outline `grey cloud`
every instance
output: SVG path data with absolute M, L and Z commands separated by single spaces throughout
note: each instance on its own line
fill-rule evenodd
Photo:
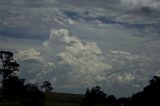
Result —
M 159 5 L 158 1 L 150 0 L 84 0 L 80 1 L 76 0 L 58 0 L 53 2 L 50 0 L 46 0 L 39 2 L 38 0 L 34 1 L 25 1 L 21 0 L 3 1 L 1 0 L 0 3 L 6 5 L 0 6 L 0 10 L 2 14 L 0 14 L 0 30 L 1 36 L 0 49 L 18 51 L 16 56 L 21 66 L 20 76 L 31 81 L 36 81 L 49 80 L 55 85 L 55 89 L 59 89 L 62 91 L 83 92 L 88 87 L 95 85 L 99 85 L 103 87 L 107 93 L 109 91 L 118 95 L 128 95 L 141 89 L 154 74 L 159 72 L 159 51 L 160 53 L 159 44 L 160 46 L 159 39 Z M 84 88 L 78 89 L 83 86 Z M 22 40 L 19 40 L 20 36 Z
M 127 28 L 131 28 L 144 30 L 145 27 L 156 26 L 160 25 L 158 24 L 160 23 L 149 23 L 151 22 L 147 23 L 131 23 L 125 22 L 121 21 L 123 22 L 117 20 L 110 17 L 109 17 L 102 15 L 90 15 L 90 12 L 86 11 L 82 12 L 74 11 L 68 11 L 64 10 L 66 11 L 62 11 L 65 16 L 70 19 L 81 22 L 85 21 L 86 22 L 98 22 L 104 24 L 118 24 L 123 26 Z M 145 15 L 149 15 L 149 13 L 151 17 L 151 13 L 153 15 L 151 12 L 150 8 L 148 7 L 142 7 L 142 10 L 138 11 L 134 11 L 134 13 L 132 10 L 132 13 L 139 15 L 137 14 L 141 14 L 143 13 L 140 11 L 145 11 L 143 12 L 144 14 Z
M 8 13 L 6 14 L 2 14 L 3 17 L 0 18 L 1 28 L 2 29 L 6 27 L 8 27 L 13 30 L 8 31 L 2 30 L 1 29 L 1 33 L 6 36 L 10 36 L 12 32 L 12 37 L 22 37 L 23 39 L 22 33 L 24 32 L 27 34 L 23 36 L 33 36 L 38 39 L 44 39 L 46 38 L 45 34 L 47 34 L 48 29 L 49 29 L 53 27 L 59 28 L 57 27 L 68 27 L 66 24 L 74 25 L 77 21 L 78 18 L 78 23 L 93 21 L 93 22 L 98 21 L 105 24 L 119 24 L 131 29 L 131 28 L 144 30 L 144 27 L 149 26 L 158 26 L 160 20 L 158 15 L 156 15 L 160 12 L 157 10 L 158 7 L 149 6 L 142 2 L 143 5 L 139 6 L 138 8 L 134 8 L 130 9 L 126 6 L 126 10 L 121 10 L 119 6 L 115 7 L 114 6 L 112 7 L 119 10 L 119 11 L 112 9 L 110 9 L 110 7 L 101 5 L 101 9 L 95 6 L 97 8 L 88 7 L 84 5 L 83 8 L 73 6 L 80 3 L 77 1 L 69 1 L 68 2 L 72 2 L 69 7 L 65 6 L 64 7 L 60 6 L 58 7 L 57 5 L 53 6 L 53 8 L 50 7 L 46 8 L 39 8 L 39 7 L 24 9 L 26 8 L 20 9 L 18 9 L 22 7 L 18 7 L 10 8 L 10 10 L 4 8 L 2 9 L 3 13 Z M 95 1 L 97 0 L 91 2 L 90 5 L 92 5 L 92 3 L 96 5 L 96 3 L 110 5 L 112 6 L 114 4 L 119 5 L 123 5 L 123 3 L 118 0 L 108 1 L 109 0 Z M 14 32 L 13 28 L 22 28 L 20 29 L 24 31 L 16 31 Z M 55 1 L 58 3 L 68 5 L 63 2 L 67 2 L 67 1 Z M 89 5 L 90 1 L 84 1 L 84 3 Z M 41 29 L 41 32 L 37 32 L 36 30 L 37 28 Z M 125 0 L 123 1 L 128 3 L 126 4 L 128 5 L 132 5 L 129 3 Z M 46 2 L 50 2 L 50 0 L 46 0 L 48 1 L 43 1 Z M 140 5 L 137 3 L 133 4 L 136 5 Z M 130 0 L 130 2 L 135 2 L 132 0 Z M 152 5 L 156 3 L 150 3 Z M 27 1 L 31 3 L 33 2 L 29 1 Z M 74 10 L 73 12 L 73 8 L 75 8 Z M 37 2 L 39 1 L 34 1 Z
M 33 0 L 35 1 L 31 0 L 15 0 L 9 1 L 11 0 L 4 0 L 6 1 L 1 0 L 0 2 L 3 6 L 7 6 L 8 8 L 8 6 L 15 7 L 22 7 L 25 8 L 23 7 L 28 8 L 32 7 L 30 8 L 35 7 L 44 7 L 51 6 L 52 7 L 56 2 L 56 0 Z
M 81 57 L 75 57 L 75 54 L 71 54 L 73 53 L 68 51 L 68 52 L 64 50 L 58 54 L 59 60 L 50 63 L 46 62 L 35 63 L 30 61 L 29 62 L 25 61 L 21 63 L 23 67 L 23 72 L 21 73 L 22 77 L 23 75 L 28 76 L 29 81 L 37 81 L 48 80 L 52 82 L 55 86 L 55 90 L 59 89 L 59 91 L 66 91 L 68 90 L 74 92 L 84 92 L 85 87 L 90 87 L 95 85 L 99 85 L 102 86 L 106 93 L 107 92 L 113 93 L 119 96 L 128 96 L 128 95 L 141 89 L 146 85 L 148 80 L 159 71 L 159 67 L 155 63 L 155 59 L 159 57 L 160 55 L 156 54 L 153 55 L 149 57 L 141 55 L 136 54 L 132 54 L 128 52 L 124 51 L 115 51 L 111 50 L 108 54 L 105 61 L 100 57 L 96 57 L 94 54 L 88 61 L 88 56 L 85 56 L 85 62 L 83 62 L 83 58 Z M 129 89 L 129 91 L 125 93 L 124 89 Z M 79 87 L 83 88 L 80 91 Z M 124 88 L 122 89 L 115 89 L 117 88 Z M 29 49 L 26 51 L 30 51 Z M 152 71 L 149 70 L 154 70 Z
M 20 71 L 20 77 L 24 77 L 28 80 L 27 81 L 35 82 L 44 81 L 45 79 L 48 80 L 47 77 L 48 77 L 49 73 L 49 72 L 53 71 L 54 65 L 55 67 L 54 63 L 49 61 L 50 60 L 45 60 L 41 53 L 35 49 L 33 48 L 28 48 L 30 49 L 22 50 L 17 51 L 16 56 L 15 56 L 18 61 L 19 62 L 21 66 L 20 69 L 23 71 Z M 48 79 L 51 80 L 51 76 L 50 79 Z
M 16 55 L 17 55 L 17 59 L 20 60 L 28 60 L 32 59 L 33 60 L 37 60 L 41 61 L 42 59 L 40 56 L 40 52 L 37 51 L 33 48 L 31 48 L 27 50 L 22 50 L 24 51 L 20 50 L 18 51 Z
M 142 14 L 143 13 L 147 15 L 151 14 L 154 10 L 150 7 L 141 7 Z
M 100 85 L 104 88 L 106 92 L 110 91 L 110 93 L 115 93 L 120 96 L 121 94 L 126 96 L 130 94 L 129 93 L 138 91 L 144 86 L 146 85 L 148 80 L 155 74 L 159 71 L 159 66 L 155 63 L 160 63 L 156 59 L 160 55 L 156 54 L 153 54 L 150 56 L 132 53 L 125 51 L 120 51 L 110 50 L 104 57 L 102 54 L 102 50 L 97 46 L 95 42 L 90 42 L 82 43 L 82 41 L 76 37 L 71 35 L 67 29 L 54 29 L 50 31 L 50 36 L 47 42 L 49 42 L 43 46 L 47 49 L 47 48 L 52 52 L 50 56 L 53 60 L 50 60 L 50 63 L 46 62 L 47 60 L 36 65 L 32 64 L 25 65 L 32 67 L 28 75 L 32 74 L 32 77 L 28 77 L 32 81 L 38 81 L 46 79 L 50 81 L 55 85 L 55 89 L 59 89 L 61 91 L 69 90 L 69 92 L 72 87 L 72 92 L 83 92 L 86 87 L 90 87 L 96 85 Z M 129 86 L 123 89 L 131 89 L 127 93 L 121 89 L 117 90 L 122 93 L 118 93 L 114 87 L 121 88 L 123 86 Z M 28 49 L 27 51 L 33 51 L 32 55 L 36 55 L 32 58 L 37 60 L 38 52 L 32 49 Z M 54 53 L 54 46 L 58 46 L 62 48 Z M 82 84 L 84 88 L 80 90 L 79 87 L 82 87 Z M 39 69 L 33 68 L 33 67 L 37 67 L 38 65 Z M 79 83 L 76 82 L 79 81 Z M 27 71 L 26 74 L 27 76 Z

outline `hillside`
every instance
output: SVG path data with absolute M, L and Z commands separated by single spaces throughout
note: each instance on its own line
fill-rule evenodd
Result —
M 47 106 L 85 106 L 83 105 L 84 103 L 84 95 L 78 94 L 64 93 L 53 92 L 45 94 L 46 101 L 45 99 L 46 103 L 44 104 Z

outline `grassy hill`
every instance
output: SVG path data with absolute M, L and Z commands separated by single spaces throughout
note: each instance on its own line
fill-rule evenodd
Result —
M 78 94 L 64 93 L 50 92 L 52 93 L 46 93 L 45 96 L 45 100 L 46 98 L 45 103 L 46 101 L 45 106 L 84 106 L 84 95 Z

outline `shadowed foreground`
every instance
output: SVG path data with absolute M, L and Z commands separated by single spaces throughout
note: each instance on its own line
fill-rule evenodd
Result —
M 80 94 L 73 94 L 67 93 L 63 93 L 49 92 L 51 93 L 46 93 L 45 96 L 45 102 L 46 100 L 45 106 L 84 106 L 84 100 L 85 96 Z

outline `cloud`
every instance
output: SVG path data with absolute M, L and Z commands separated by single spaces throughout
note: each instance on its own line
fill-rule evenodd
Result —
M 122 84 L 126 84 L 130 83 L 135 80 L 136 77 L 134 77 L 136 76 L 130 73 L 125 72 L 122 74 L 115 74 L 115 73 L 108 77 L 108 79 L 111 79 L 109 80 L 113 82 L 110 83 L 117 83 Z M 113 84 L 113 86 L 114 86 L 114 85 Z
M 49 40 L 44 42 L 46 43 L 47 41 L 47 46 L 45 45 L 43 46 L 50 49 L 48 50 L 54 50 L 55 46 L 58 48 L 62 48 L 59 51 L 54 54 L 55 56 L 55 66 L 54 70 L 55 70 L 53 74 L 57 74 L 54 76 L 56 80 L 54 80 L 55 85 L 60 89 L 76 89 L 81 86 L 90 87 L 96 85 L 100 85 L 105 88 L 112 89 L 111 92 L 115 93 L 114 89 L 112 88 L 117 87 L 121 88 L 123 85 L 129 86 L 125 89 L 130 89 L 130 92 L 135 92 L 141 89 L 147 82 L 150 78 L 152 74 L 153 75 L 158 72 L 158 67 L 156 66 L 155 68 L 155 57 L 156 55 L 149 56 L 140 54 L 132 53 L 131 53 L 127 51 L 111 50 L 107 52 L 104 54 L 102 50 L 98 47 L 96 42 L 83 42 L 78 38 L 74 36 L 71 36 L 69 30 L 65 29 L 52 29 L 50 32 Z M 151 71 L 149 70 L 153 70 L 153 72 Z
M 136 54 L 132 54 L 128 52 L 124 51 L 112 51 L 111 49 L 110 53 L 108 53 L 106 58 L 108 63 L 112 64 L 112 70 L 110 70 L 109 79 L 111 76 L 111 80 L 112 80 L 116 82 L 125 83 L 131 84 L 131 82 L 146 82 L 148 78 L 152 76 L 153 75 L 158 72 L 158 66 L 155 67 L 156 62 L 155 58 L 156 54 L 151 54 L 153 55 L 149 57 L 144 55 Z M 154 65 L 154 69 L 153 67 Z
M 21 67 L 20 68 L 21 72 L 20 70 L 20 77 L 25 78 L 28 80 L 26 81 L 36 82 L 40 82 L 46 80 L 52 80 L 52 78 L 47 79 L 47 75 L 51 72 L 52 72 L 54 67 L 55 67 L 55 64 L 51 61 L 47 60 L 42 56 L 40 52 L 33 48 L 28 48 L 30 49 L 22 50 L 18 50 L 15 56 L 18 61 L 19 62 Z
M 74 36 L 70 36 L 69 33 L 69 31 L 65 29 L 61 29 L 57 30 L 53 29 L 52 31 L 51 29 L 51 34 L 49 39 L 52 41 L 56 41 L 60 44 L 65 46 L 65 50 L 72 54 L 79 55 L 83 55 L 83 53 L 85 54 L 89 53 L 90 54 L 101 54 L 102 52 L 100 48 L 99 48 L 95 42 L 88 42 L 82 43 L 79 39 Z
M 156 29 L 158 30 L 159 26 L 158 24 L 160 19 L 158 13 L 159 15 L 159 10 L 157 5 L 159 5 L 160 3 L 158 1 L 154 0 L 106 0 L 100 0 L 102 1 L 93 0 L 92 3 L 89 1 L 84 1 L 80 3 L 76 0 L 72 0 L 67 3 L 66 1 L 62 0 L 58 1 L 54 0 L 54 1 L 50 0 L 37 1 L 27 1 L 27 2 L 22 0 L 19 4 L 20 5 L 27 5 L 24 7 L 29 7 L 27 8 L 21 8 L 20 6 L 16 7 L 12 6 L 8 6 L 11 8 L 5 9 L 7 8 L 0 7 L 1 11 L 2 11 L 0 17 L 0 30 L 3 34 L 3 36 L 15 37 L 20 38 L 30 38 L 28 39 L 34 38 L 42 40 L 47 38 L 47 36 L 45 36 L 50 28 L 62 28 L 60 27 L 69 28 L 79 27 L 82 23 L 84 27 L 87 23 L 94 25 L 96 20 L 106 25 L 111 24 L 115 26 L 118 24 L 121 26 L 124 26 L 129 29 L 133 29 L 133 27 L 135 31 L 139 31 L 138 29 L 144 30 L 143 28 L 148 26 L 152 26 L 156 25 Z M 11 4 L 17 4 L 19 0 L 13 0 L 16 2 L 9 3 L 10 1 L 7 0 L 10 5 Z M 53 5 L 53 7 L 48 6 L 46 5 L 51 5 L 49 4 Z M 66 5 L 64 6 L 60 5 L 62 4 Z M 81 5 L 77 7 L 76 6 L 76 5 Z M 56 2 L 55 4 L 51 2 Z M 28 6 L 32 4 L 34 5 L 30 6 Z M 133 8 L 132 7 L 131 9 L 132 5 L 134 5 Z M 44 3 L 45 5 L 42 4 Z M 18 29 L 20 30 L 15 30 Z
M 0 30 L 1 40 L 0 45 L 1 49 L 14 51 L 17 55 L 16 56 L 21 67 L 20 76 L 28 80 L 41 82 L 45 80 L 51 81 L 56 90 L 82 93 L 88 87 L 95 85 L 101 85 L 107 93 L 109 89 L 110 91 L 120 95 L 126 95 L 142 88 L 152 76 L 159 71 L 159 51 L 160 53 L 159 44 L 159 11 L 159 1 L 155 0 L 91 0 L 82 0 L 81 2 L 78 0 L 42 0 L 38 1 L 28 0 L 29 1 L 21 0 L 11 0 L 13 1 L 6 0 L 4 1 L 0 0 Z
M 23 60 L 21 61 L 28 60 L 36 60 L 41 61 L 42 59 L 40 56 L 40 52 L 37 51 L 33 48 L 29 48 L 31 49 L 23 50 L 19 50 L 16 55 L 18 56 L 16 56 L 18 60 Z
M 1 0 L 0 3 L 6 6 L 18 6 L 22 7 L 20 6 L 27 7 L 42 7 L 49 6 L 53 6 L 54 3 L 56 3 L 56 0 L 38 0 L 40 1 L 34 0 L 36 1 L 29 0 L 25 1 L 27 0 L 14 0 L 10 1 L 10 0 L 3 1 Z
M 146 85 L 148 80 L 156 73 L 158 73 L 160 67 L 158 66 L 159 60 L 156 58 L 160 58 L 158 54 L 152 53 L 151 55 L 143 54 L 127 51 L 129 49 L 123 50 L 116 48 L 113 50 L 109 50 L 104 51 L 107 45 L 106 45 L 104 50 L 99 46 L 97 42 L 88 39 L 84 40 L 80 38 L 75 35 L 69 30 L 64 28 L 58 29 L 52 29 L 47 40 L 43 41 L 39 48 L 30 48 L 18 50 L 16 56 L 21 67 L 20 76 L 30 81 L 35 82 L 42 82 L 45 80 L 50 80 L 55 87 L 56 91 L 75 92 L 73 93 L 79 92 L 83 93 L 85 88 L 97 85 L 103 86 L 101 87 L 105 89 L 105 92 L 108 92 L 119 95 L 128 95 L 129 93 L 138 91 Z M 117 93 L 115 88 L 123 88 L 123 86 L 128 86 L 123 89 L 118 90 L 122 93 Z M 118 40 L 123 41 L 126 36 L 121 39 L 122 35 Z M 126 94 L 124 89 L 131 89 Z M 113 35 L 112 41 L 114 41 L 113 38 L 117 37 Z M 97 30 L 94 32 L 93 33 L 97 32 Z
M 159 7 L 158 6 L 160 3 L 159 1 L 155 0 L 121 0 L 121 3 L 127 5 L 134 7 L 134 8 L 139 7 L 144 7 L 145 6 L 158 9 Z
M 70 79 L 66 80 L 66 84 L 74 83 L 75 86 L 85 85 L 92 85 L 97 81 L 104 80 L 103 75 L 103 73 L 107 70 L 111 68 L 111 65 L 105 63 L 103 60 L 102 52 L 95 42 L 86 42 L 82 43 L 77 37 L 73 36 L 70 35 L 68 30 L 66 29 L 57 29 L 59 30 L 53 29 L 50 34 L 49 41 L 45 41 L 48 42 L 47 47 L 51 47 L 51 48 L 55 45 L 51 45 L 54 43 L 53 42 L 57 44 L 56 46 L 61 46 L 59 47 L 64 48 L 56 54 L 57 62 L 58 67 L 62 66 L 66 66 L 70 67 L 70 70 L 66 70 L 65 74 L 66 73 L 69 73 L 69 78 Z M 77 84 L 76 80 L 81 80 L 78 85 Z M 46 47 L 45 43 L 42 44 Z M 59 78 L 62 79 L 64 78 Z M 49 43 L 50 45 L 48 45 Z M 84 79 L 81 79 L 82 78 Z

